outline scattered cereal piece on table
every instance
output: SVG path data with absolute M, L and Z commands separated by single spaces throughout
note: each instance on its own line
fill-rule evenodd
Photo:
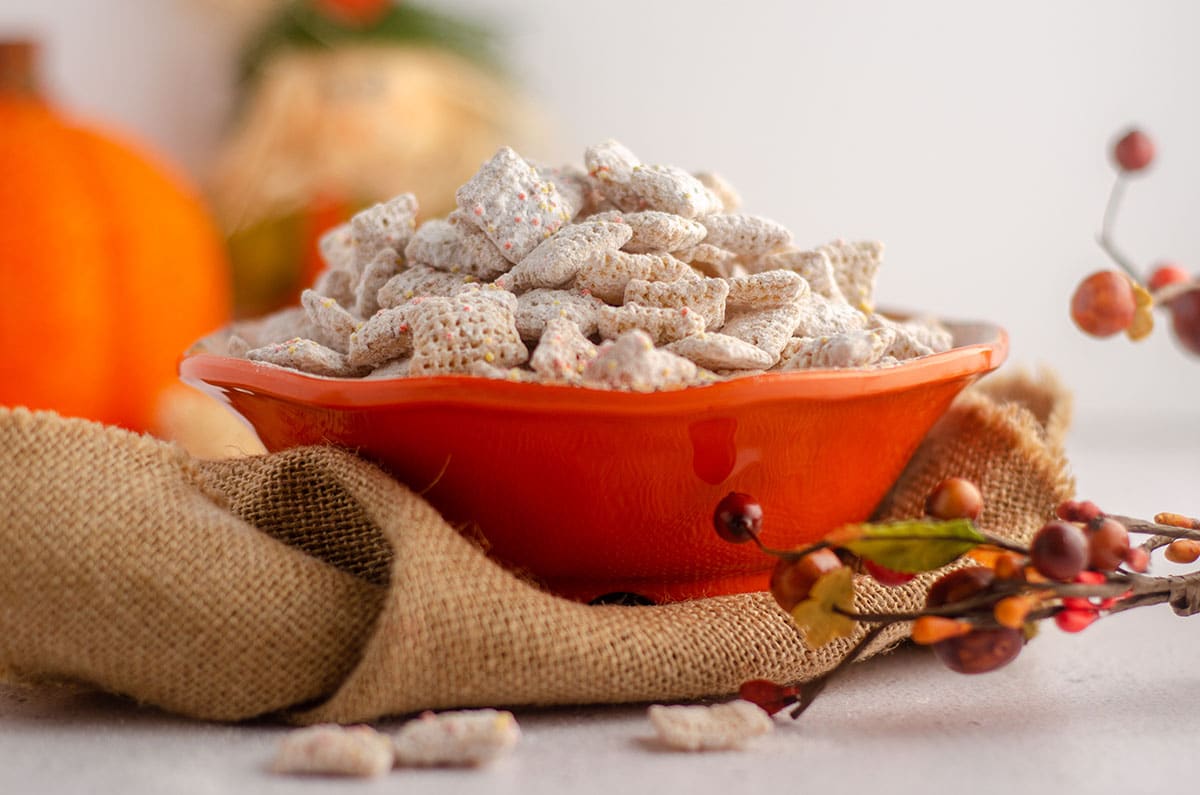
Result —
M 786 270 L 774 270 L 728 279 L 727 307 L 731 309 L 743 309 L 755 307 L 781 306 L 792 304 L 806 296 L 809 290 L 809 284 L 797 273 Z
M 391 738 L 365 725 L 343 727 L 335 724 L 320 724 L 291 731 L 281 741 L 271 768 L 272 772 L 284 774 L 308 774 L 355 777 L 374 777 L 388 772 L 394 766 L 395 752 Z
M 315 375 L 331 377 L 353 377 L 363 375 L 365 369 L 350 365 L 346 355 L 326 347 L 310 339 L 295 338 L 248 351 L 246 355 L 247 359 L 293 369 Z
M 703 316 L 707 320 L 706 329 L 713 330 L 724 324 L 727 297 L 730 293 L 730 281 L 714 278 L 703 278 L 698 280 L 679 280 L 667 282 L 653 282 L 640 279 L 631 279 L 625 287 L 624 300 L 626 304 L 632 303 L 650 307 L 681 309 L 686 308 Z
M 766 712 L 749 701 L 738 700 L 730 702 L 708 706 L 701 705 L 649 706 L 648 716 L 660 740 L 667 746 L 676 750 L 693 751 L 727 750 L 741 748 L 751 739 L 772 732 L 775 723 Z
M 706 332 L 684 338 L 667 346 L 666 349 L 710 370 L 725 372 L 748 370 L 762 370 L 771 366 L 775 360 L 769 353 L 750 343 L 732 336 L 715 332 Z
M 636 329 L 646 332 L 657 345 L 663 345 L 703 331 L 708 323 L 707 318 L 699 312 L 691 311 L 686 307 L 677 309 L 644 306 L 637 304 L 628 304 L 618 307 L 602 306 L 598 318 L 598 334 L 605 339 L 615 339 L 626 332 Z
M 386 202 L 377 204 L 358 213 L 351 218 L 350 224 L 356 250 L 356 267 L 359 272 L 384 249 L 389 248 L 397 252 L 403 252 L 414 231 L 417 212 L 417 201 L 414 195 L 406 193 L 395 197 Z
M 656 349 L 649 335 L 639 329 L 622 334 L 616 341 L 608 341 L 601 345 L 597 357 L 590 362 L 584 373 L 584 380 L 612 388 L 641 392 L 682 388 L 698 382 L 702 376 L 695 364 L 686 359 L 664 350 Z
M 458 189 L 456 196 L 458 207 L 492 242 L 503 256 L 515 265 L 540 243 L 554 233 L 575 215 L 576 208 L 570 207 L 555 186 L 542 178 L 537 169 L 508 147 L 502 147 L 470 180 Z
M 582 270 L 592 268 L 607 255 L 617 250 L 629 240 L 633 232 L 631 227 L 622 223 L 589 220 L 581 223 L 570 225 L 551 237 L 543 241 L 512 269 L 507 278 L 507 283 L 515 292 L 529 289 L 561 287 L 574 278 Z
M 449 219 L 431 219 L 422 224 L 416 231 L 405 250 L 405 259 L 409 265 L 423 265 L 442 271 L 474 275 L 482 280 L 491 280 L 509 270 L 513 266 L 478 227 L 463 218 L 455 218 L 453 214 Z
M 531 367 L 536 374 L 546 381 L 562 381 L 576 383 L 582 380 L 583 374 L 589 362 L 597 357 L 598 347 L 583 334 L 575 323 L 565 318 L 553 318 L 547 322 L 539 341 L 530 358 Z
M 714 214 L 703 217 L 700 221 L 708 232 L 704 241 L 723 249 L 742 255 L 761 255 L 791 242 L 791 233 L 786 227 L 772 220 L 757 216 L 745 214 Z
M 315 341 L 342 354 L 347 353 L 350 337 L 360 324 L 359 320 L 335 300 L 321 295 L 310 289 L 302 292 L 301 302 L 307 314 L 313 330 Z
M 596 333 L 599 310 L 604 304 L 599 299 L 577 290 L 558 290 L 539 288 L 524 293 L 517 298 L 516 326 L 523 339 L 535 342 L 540 338 L 547 323 L 555 319 L 565 319 L 575 324 L 583 336 L 590 336 Z
M 520 729 L 513 715 L 509 712 L 490 709 L 480 709 L 437 713 L 427 712 L 403 725 L 393 738 L 396 764 L 400 766 L 482 766 L 510 753 L 520 739 Z

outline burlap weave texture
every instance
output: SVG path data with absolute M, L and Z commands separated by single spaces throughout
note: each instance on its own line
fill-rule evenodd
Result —
M 495 565 L 416 495 L 370 464 L 344 451 L 315 447 L 222 462 L 200 462 L 162 441 L 55 415 L 0 408 L 0 676 L 14 681 L 77 681 L 200 719 L 237 720 L 271 713 L 296 722 L 367 720 L 429 708 L 664 701 L 728 695 L 746 678 L 807 679 L 839 659 L 849 640 L 813 652 L 768 594 L 747 594 L 645 608 L 582 605 L 553 597 Z M 880 509 L 881 519 L 916 515 L 929 486 L 948 474 L 970 477 L 980 484 L 988 501 L 980 524 L 990 531 L 1019 538 L 1031 534 L 1073 489 L 1061 447 L 1068 409 L 1066 397 L 1052 380 L 1017 377 L 990 381 L 963 394 L 922 445 Z M 929 576 L 899 589 L 864 588 L 862 608 L 903 609 L 919 603 Z M 896 626 L 878 647 L 899 641 L 906 627 Z

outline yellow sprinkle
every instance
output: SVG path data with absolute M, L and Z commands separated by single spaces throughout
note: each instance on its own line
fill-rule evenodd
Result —
M 490 363 L 494 361 L 496 356 L 491 352 L 487 352 L 484 358 L 486 362 Z

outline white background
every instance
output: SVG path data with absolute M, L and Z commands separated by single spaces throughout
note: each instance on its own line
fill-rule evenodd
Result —
M 1147 128 L 1160 144 L 1157 166 L 1132 186 L 1118 233 L 1120 244 L 1145 264 L 1167 256 L 1200 271 L 1200 46 L 1200 5 L 1188 2 L 937 2 L 749 2 L 614 0 L 592 3 L 539 0 L 458 0 L 443 4 L 492 23 L 504 33 L 512 69 L 556 122 L 538 156 L 578 161 L 586 144 L 612 135 L 649 161 L 720 171 L 741 190 L 749 209 L 785 222 L 805 245 L 837 237 L 882 239 L 889 248 L 879 292 L 884 305 L 1001 322 L 1012 332 L 1012 366 L 1050 365 L 1075 389 L 1080 426 L 1115 427 L 1130 413 L 1187 428 L 1200 427 L 1200 360 L 1176 349 L 1164 323 L 1144 344 L 1086 339 L 1068 320 L 1068 297 L 1081 277 L 1108 264 L 1093 241 L 1113 173 L 1106 157 L 1111 138 L 1131 121 Z M 0 34 L 34 32 L 46 42 L 47 81 L 62 106 L 134 133 L 202 180 L 228 118 L 238 27 L 228 9 L 239 0 L 2 0 Z

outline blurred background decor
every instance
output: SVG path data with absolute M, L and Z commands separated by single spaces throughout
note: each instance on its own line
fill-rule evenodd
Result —
M 229 277 L 221 237 L 200 198 L 187 181 L 123 135 L 81 124 L 59 112 L 41 91 L 37 65 L 38 46 L 28 39 L 0 40 L 0 346 L 0 404 L 52 410 L 143 431 L 161 431 L 166 404 L 181 391 L 176 372 L 177 357 L 193 340 L 228 321 L 230 306 Z
M 494 37 L 487 28 L 435 9 L 389 0 L 290 0 L 269 6 L 244 45 L 240 65 L 235 122 L 220 151 L 211 182 L 215 206 L 230 243 L 237 315 L 250 317 L 295 301 L 321 267 L 315 244 L 320 235 L 361 208 L 406 191 L 417 195 L 423 214 L 442 215 L 454 208 L 454 191 L 502 144 L 519 145 L 537 129 L 535 115 L 503 74 Z

